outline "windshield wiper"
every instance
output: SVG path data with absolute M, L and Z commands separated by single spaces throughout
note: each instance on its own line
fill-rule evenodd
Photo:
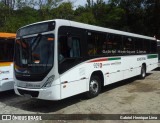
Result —
M 23 37 L 20 37 L 20 55 L 22 60 L 24 57 L 25 62 L 27 61 L 28 63 L 28 59 L 27 56 L 23 56 L 25 55 L 21 52 L 23 52 L 27 53 L 27 50 L 24 48 L 26 43 L 27 42 L 23 41 Z M 23 64 L 21 60 L 21 64 L 26 66 L 26 65 L 24 62 Z M 26 46 L 27 48 L 27 45 Z M 27 68 L 28 68 L 28 67 L 27 66 Z
M 31 48 L 34 44 L 36 45 L 32 48 L 32 52 L 36 49 L 40 42 L 42 35 L 43 34 L 38 34 L 34 40 L 33 41 L 31 45 Z

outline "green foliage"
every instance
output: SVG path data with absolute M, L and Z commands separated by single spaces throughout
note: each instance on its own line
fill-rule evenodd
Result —
M 54 18 L 61 19 L 65 19 L 72 20 L 74 15 L 73 16 L 74 12 L 73 7 L 71 2 L 65 2 L 67 3 L 63 3 L 56 8 L 54 9 L 52 9 L 52 16 L 53 14 L 52 20 Z
M 16 32 L 18 28 L 25 25 L 39 21 L 47 20 L 52 19 L 65 19 L 72 20 L 89 24 L 122 30 L 140 34 L 143 34 L 151 36 L 155 35 L 160 38 L 160 0 L 153 0 L 155 1 L 147 0 L 110 0 L 106 3 L 102 0 L 96 0 L 94 3 L 94 0 L 86 0 L 86 6 L 80 6 L 75 9 L 72 3 L 68 0 L 68 2 L 64 2 L 64 0 L 27 0 L 24 1 L 20 0 L 14 0 L 17 2 L 12 6 L 6 5 L 2 2 L 0 2 L 0 31 L 7 32 Z
M 94 25 L 96 24 L 96 20 L 93 14 L 94 13 L 89 12 L 85 12 L 81 14 L 80 15 L 75 17 L 74 20 L 80 22 Z

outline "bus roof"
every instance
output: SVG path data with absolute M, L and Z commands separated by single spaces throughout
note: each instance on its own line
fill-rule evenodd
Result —
M 0 32 L 0 38 L 16 38 L 16 34 L 14 33 L 4 33 Z
M 54 21 L 59 23 L 60 24 L 59 27 L 60 25 L 64 26 L 64 24 L 68 23 L 70 26 L 77 27 L 81 28 L 86 29 L 97 31 L 100 31 L 110 33 L 122 35 L 134 37 L 146 39 L 155 40 L 157 40 L 153 37 L 151 37 L 143 35 L 133 33 L 117 30 L 104 27 L 97 26 L 93 25 L 87 24 L 82 23 L 68 20 L 60 19 L 55 19 L 53 20 L 42 21 L 35 23 L 34 23 L 24 26 L 20 28 L 19 29 L 19 30 L 26 27 L 36 24 L 40 24 L 41 23 Z

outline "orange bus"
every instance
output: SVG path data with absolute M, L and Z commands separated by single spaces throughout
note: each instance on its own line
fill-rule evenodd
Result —
M 13 75 L 13 63 L 14 47 L 14 43 L 16 36 L 16 34 L 14 33 L 4 33 L 0 32 L 0 91 L 4 91 L 13 89 L 14 88 L 13 84 L 14 86 Z

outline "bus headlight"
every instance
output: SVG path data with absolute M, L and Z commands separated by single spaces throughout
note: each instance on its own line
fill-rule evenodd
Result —
M 43 86 L 44 87 L 51 87 L 53 81 L 55 77 L 55 75 L 53 75 L 49 77 Z

